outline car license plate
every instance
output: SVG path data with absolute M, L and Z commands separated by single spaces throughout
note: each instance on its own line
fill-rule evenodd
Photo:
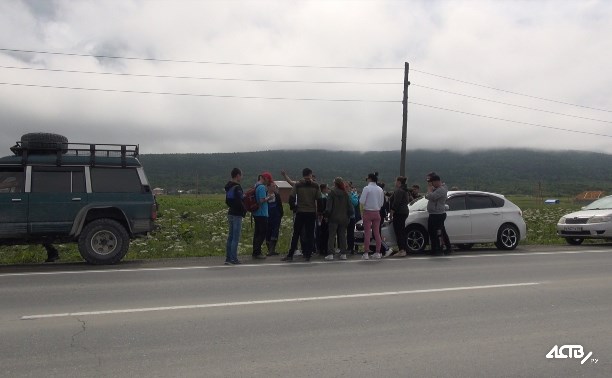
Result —
M 567 226 L 563 229 L 566 231 L 582 231 L 583 229 L 582 227 L 578 226 Z

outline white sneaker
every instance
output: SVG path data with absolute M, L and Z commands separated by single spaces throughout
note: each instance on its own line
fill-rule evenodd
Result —
M 376 253 L 372 256 L 376 259 L 380 259 L 382 258 L 382 254 L 380 253 Z
M 330 261 L 334 259 L 334 255 L 332 254 L 328 254 L 324 259 L 328 261 Z
M 386 251 L 384 256 L 385 258 L 389 257 L 393 255 L 393 251 L 390 249 Z
M 366 252 L 364 252 L 361 258 L 363 259 L 361 260 L 369 260 L 369 254 Z
M 407 255 L 406 251 L 401 251 L 397 253 L 396 256 L 399 257 L 406 257 Z
M 347 260 L 347 258 L 346 254 L 341 254 L 340 257 L 341 260 Z
M 294 252 L 294 256 L 301 256 L 303 255 L 301 251 L 302 250 L 297 250 Z

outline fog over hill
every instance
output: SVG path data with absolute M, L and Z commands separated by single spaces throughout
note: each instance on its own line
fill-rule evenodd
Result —
M 537 194 L 540 190 L 543 196 L 563 196 L 574 195 L 584 190 L 602 190 L 612 193 L 612 155 L 608 154 L 576 151 L 548 151 L 521 149 L 502 149 L 498 150 L 483 150 L 464 153 L 449 151 L 414 150 L 407 153 L 406 168 L 409 183 L 419 183 L 423 188 L 425 174 L 434 170 L 440 175 L 449 187 L 455 186 L 461 189 L 485 190 L 507 194 Z M 280 170 L 286 170 L 291 178 L 300 179 L 302 168 L 309 167 L 313 170 L 319 182 L 331 183 L 336 175 L 350 180 L 358 187 L 365 185 L 365 178 L 369 172 L 377 171 L 382 181 L 391 186 L 400 169 L 400 151 L 378 151 L 364 152 L 313 150 L 276 150 L 256 152 L 197 154 L 147 154 L 140 157 L 152 185 L 163 188 L 170 192 L 181 190 L 196 190 L 202 193 L 223 193 L 223 186 L 229 178 L 229 173 L 233 167 L 240 167 L 244 172 L 243 187 L 255 183 L 258 174 L 264 171 L 270 171 L 276 180 L 281 180 Z

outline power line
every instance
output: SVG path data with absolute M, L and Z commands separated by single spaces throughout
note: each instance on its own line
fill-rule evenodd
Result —
M 511 94 L 550 102 L 566 105 L 588 109 L 593 110 L 605 112 L 612 113 L 612 110 L 591 107 L 582 105 L 574 104 L 562 101 L 549 99 L 542 97 L 530 95 L 497 88 L 485 85 L 474 83 L 453 78 L 445 76 L 434 74 L 423 71 L 412 69 L 412 71 L 418 72 L 423 74 L 441 78 L 475 86 L 493 90 Z
M 591 118 L 550 111 L 542 109 L 535 108 L 519 105 L 504 102 L 483 98 L 450 91 L 415 84 L 412 85 L 418 87 L 450 94 L 479 100 L 498 104 L 520 108 L 530 110 L 569 117 L 586 120 L 599 122 L 606 123 L 612 123 L 612 121 Z
M 478 117 L 519 124 L 522 124 L 536 127 L 568 132 L 598 136 L 607 137 L 612 138 L 612 135 L 603 134 L 584 131 L 581 131 L 549 126 L 539 124 L 520 121 L 511 120 L 490 116 L 483 115 L 467 112 L 435 106 L 413 102 L 408 101 L 410 104 L 441 110 L 457 113 Z
M 223 95 L 207 94 L 182 93 L 170 92 L 139 91 L 133 90 L 104 89 L 100 88 L 91 88 L 77 87 L 61 86 L 41 85 L 17 83 L 12 83 L 0 82 L 1 85 L 29 87 L 59 89 L 76 90 L 103 92 L 112 92 L 121 93 L 142 94 L 165 95 L 182 96 L 201 97 L 224 98 L 252 99 L 275 100 L 308 101 L 335 102 L 360 102 L 364 103 L 368 102 L 373 103 L 401 103 L 401 100 L 378 100 L 356 99 L 334 99 L 312 98 L 300 98 L 278 97 L 248 96 Z
M 393 103 L 402 103 L 398 100 L 374 100 L 352 99 L 336 99 L 304 98 L 272 97 L 222 95 L 183 93 L 163 92 L 125 90 L 75 87 L 28 84 L 16 83 L 4 83 L 0 82 L 1 85 L 58 89 L 79 90 L 101 92 L 111 92 L 137 94 L 169 95 L 178 96 L 202 97 L 225 98 L 252 99 L 275 100 L 308 101 L 339 102 L 352 102 Z M 533 123 L 505 119 L 497 117 L 483 115 L 462 111 L 424 104 L 408 101 L 409 104 L 440 110 L 468 115 L 483 118 L 507 122 L 532 126 L 536 127 L 581 134 L 606 137 L 612 138 L 612 135 L 581 131 L 549 126 Z
M 0 66 L 0 68 L 9 69 L 39 71 L 70 73 L 87 74 L 117 76 L 132 77 L 183 79 L 220 81 L 255 82 L 311 84 L 345 84 L 368 85 L 398 85 L 402 83 L 390 82 L 366 82 L 344 81 L 318 81 L 296 80 L 251 79 L 208 77 L 184 76 L 167 75 L 137 74 L 92 71 L 70 70 L 28 67 L 4 66 Z M 603 120 L 567 114 L 519 105 L 478 97 L 426 86 L 416 84 L 412 84 L 413 86 L 463 97 L 509 106 L 551 114 L 580 119 L 605 123 L 612 123 L 612 121 Z
M 172 63 L 186 63 L 199 64 L 222 65 L 250 66 L 269 67 L 298 68 L 336 69 L 376 70 L 403 70 L 403 68 L 387 67 L 368 67 L 346 66 L 328 66 L 306 65 L 294 65 L 272 64 L 250 63 L 223 62 L 213 61 L 181 60 L 165 59 L 151 58 L 129 57 L 87 54 L 69 53 L 45 51 L 27 50 L 0 48 L 0 51 L 41 54 L 83 57 L 92 57 L 100 59 L 114 59 L 127 60 L 150 61 Z
M 208 77 L 181 76 L 167 75 L 139 74 L 90 71 L 70 70 L 41 68 L 27 67 L 5 66 L 0 66 L 0 68 L 9 69 L 25 70 L 69 73 L 90 74 L 101 75 L 122 76 L 137 77 L 160 78 L 183 79 L 206 80 L 229 81 L 252 82 L 292 83 L 323 84 L 352 84 L 375 85 L 398 85 L 402 83 L 390 82 L 365 82 L 343 81 L 317 81 L 295 80 L 253 79 L 228 78 Z
M 188 60 L 180 60 L 134 57 L 128 57 L 104 55 L 84 54 L 44 51 L 14 49 L 0 48 L 0 51 L 40 54 L 68 56 L 85 57 L 92 57 L 100 59 L 115 59 L 128 60 L 149 61 L 179 63 L 208 64 L 215 65 L 257 66 L 262 67 L 304 68 L 329 69 L 344 69 L 367 70 L 403 70 L 403 68 L 387 67 L 368 67 L 346 66 L 328 66 L 306 65 L 293 65 L 271 64 L 224 62 Z M 479 87 L 534 99 L 566 105 L 576 107 L 604 112 L 612 113 L 612 110 L 598 108 L 575 104 L 567 102 L 545 98 L 497 88 L 486 85 L 470 82 L 441 75 L 431 73 L 424 71 L 413 69 L 411 70 L 415 72 Z

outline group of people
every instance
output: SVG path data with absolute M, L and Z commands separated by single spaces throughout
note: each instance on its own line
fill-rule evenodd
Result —
M 394 191 L 385 193 L 376 173 L 369 173 L 366 179 L 367 184 L 359 195 L 351 183 L 340 177 L 336 177 L 331 188 L 324 184 L 317 184 L 311 168 L 303 168 L 301 181 L 294 181 L 282 170 L 281 175 L 292 187 L 288 205 L 293 212 L 293 230 L 288 254 L 280 260 L 287 262 L 293 262 L 299 243 L 304 261 L 309 261 L 314 253 L 323 254 L 326 260 L 332 260 L 337 247 L 340 260 L 347 260 L 347 254 L 355 251 L 354 226 L 359 219 L 363 220 L 365 248 L 362 259 L 370 259 L 368 244 L 373 234 L 375 245 L 373 259 L 383 258 L 382 249 L 381 226 L 387 215 L 391 219 L 398 244 L 398 251 L 387 250 L 384 256 L 407 256 L 405 222 L 409 212 L 408 204 L 420 197 L 418 184 L 407 188 L 407 177 L 397 176 Z M 277 187 L 270 172 L 262 172 L 255 186 L 255 196 L 260 208 L 252 213 L 254 226 L 252 258 L 261 259 L 279 254 L 276 250 L 283 211 L 283 204 Z M 235 167 L 231 173 L 231 179 L 225 187 L 229 229 L 226 247 L 226 265 L 240 264 L 237 251 L 240 238 L 242 221 L 247 212 L 243 204 L 244 191 L 241 185 L 242 171 Z M 427 176 L 428 188 L 425 196 L 428 200 L 428 209 L 430 216 L 428 223 L 432 254 L 442 254 L 441 245 L 445 245 L 450 254 L 450 243 L 444 227 L 447 188 L 433 171 Z M 268 255 L 263 254 L 262 247 L 265 241 Z

